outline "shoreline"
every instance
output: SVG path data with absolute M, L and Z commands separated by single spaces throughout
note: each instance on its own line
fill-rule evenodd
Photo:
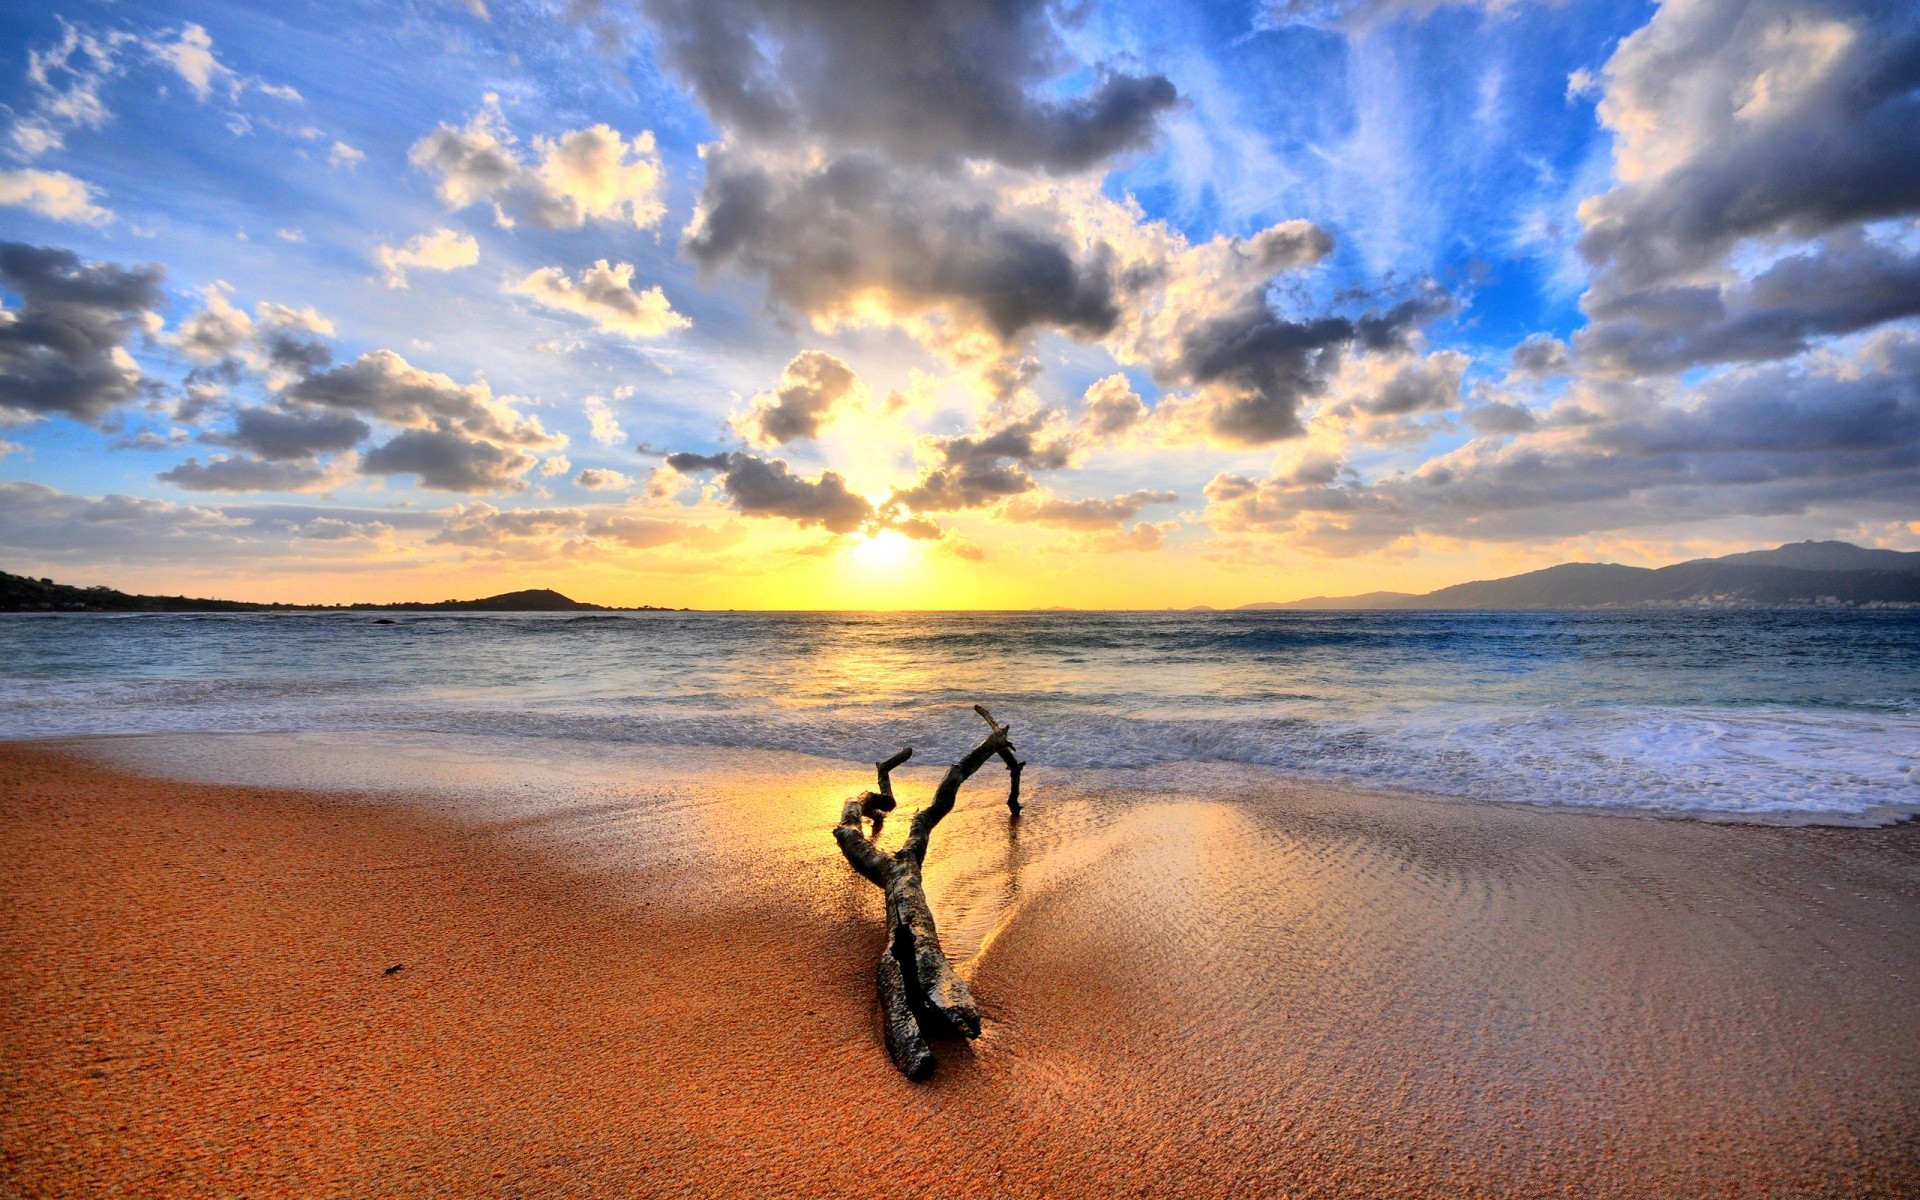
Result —
M 971 978 L 988 1023 L 979 1043 L 944 1047 L 931 1085 L 906 1085 L 886 1063 L 871 1010 L 878 901 L 826 840 L 832 801 L 866 782 L 832 765 L 673 765 L 585 815 L 503 807 L 474 819 L 447 801 L 155 779 L 66 744 L 0 742 L 7 895 L 0 1075 L 0 1190 L 26 1195 L 238 1193 L 912 1195 L 1899 1195 L 1920 1183 L 1920 955 L 1909 933 L 1920 910 L 1920 830 L 1556 820 L 1564 810 L 1427 799 L 1416 805 L 1304 783 L 1113 797 L 1099 781 L 1038 789 L 1019 828 L 976 786 L 936 837 L 928 881 L 945 938 Z M 481 773 L 478 793 L 519 795 Z
M 1876 804 L 1854 814 L 1812 811 L 1731 812 L 1704 808 L 1660 808 L 1492 799 L 1409 788 L 1387 788 L 1334 777 L 1292 773 L 1275 764 L 1218 760 L 1136 766 L 1055 769 L 1067 777 L 1105 782 L 1133 776 L 1156 792 L 1170 790 L 1154 779 L 1171 773 L 1179 781 L 1174 790 L 1191 790 L 1197 785 L 1180 777 L 1191 772 L 1216 772 L 1226 777 L 1229 786 L 1324 789 L 1384 802 L 1477 806 L 1560 815 L 1770 828 L 1882 829 L 1920 822 L 1920 804 Z M 374 735 L 407 743 L 472 743 L 491 753 L 520 741 L 526 749 L 566 746 L 591 753 L 623 752 L 640 759 L 656 755 L 802 760 L 814 768 L 856 777 L 868 769 L 868 762 L 794 750 L 759 747 L 600 741 L 559 736 L 533 737 L 446 734 L 441 732 L 393 730 Z M 113 744 L 205 743 L 282 739 L 330 739 L 353 745 L 370 736 L 344 730 L 249 730 L 224 732 L 147 730 L 119 732 L 0 737 L 0 747 L 17 746 L 90 756 Z M 127 769 L 188 783 L 237 783 L 331 794 L 342 790 L 330 784 L 295 784 L 273 779 L 228 778 L 215 774 L 176 770 L 164 754 L 121 756 Z M 409 788 L 367 787 L 365 791 L 403 797 Z M 1137 790 L 1142 784 L 1128 781 L 1123 790 Z

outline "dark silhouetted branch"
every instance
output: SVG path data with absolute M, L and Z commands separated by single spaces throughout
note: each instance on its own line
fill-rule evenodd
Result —
M 996 722 L 982 705 L 974 707 L 993 732 L 948 769 L 935 791 L 933 802 L 914 816 L 901 849 L 889 855 L 875 844 L 887 814 L 896 806 L 889 773 L 912 756 L 909 747 L 876 764 L 879 792 L 864 792 L 846 802 L 833 836 L 855 871 L 884 890 L 889 940 L 878 965 L 877 982 L 888 1052 L 898 1068 L 911 1079 L 925 1079 L 935 1067 L 927 1037 L 959 1035 L 971 1039 L 980 1033 L 980 1019 L 970 991 L 945 957 L 922 883 L 922 869 L 934 828 L 954 808 L 960 788 L 989 758 L 1000 757 L 1010 772 L 1009 810 L 1017 817 L 1021 764 L 1014 755 L 1007 727 Z

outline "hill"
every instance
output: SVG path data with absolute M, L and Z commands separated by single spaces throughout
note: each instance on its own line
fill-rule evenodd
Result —
M 1308 609 L 1485 610 L 1671 607 L 1712 608 L 1827 606 L 1853 607 L 1920 606 L 1920 553 L 1867 549 L 1840 542 L 1803 542 L 1766 550 L 1685 562 L 1655 569 L 1609 564 L 1572 563 L 1501 579 L 1463 583 L 1421 595 L 1382 591 L 1354 597 L 1320 597 L 1288 602 L 1266 602 L 1242 606 L 1248 609 Z
M 361 603 L 329 606 L 246 602 L 215 599 L 131 594 L 100 586 L 84 588 L 0 572 L 0 612 L 233 612 L 365 610 L 374 611 L 573 612 L 671 611 L 653 606 L 621 609 L 574 600 L 552 589 L 527 589 L 471 600 L 447 600 L 436 602 Z

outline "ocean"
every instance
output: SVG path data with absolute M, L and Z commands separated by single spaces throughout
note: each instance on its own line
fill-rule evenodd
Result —
M 0 616 L 0 737 L 149 734 L 291 733 L 443 735 L 563 757 L 569 746 L 657 745 L 794 751 L 867 763 L 911 742 L 918 762 L 945 762 L 981 736 L 975 701 L 1009 724 L 1036 781 L 1050 772 L 1143 771 L 1195 763 L 1437 797 L 1741 820 L 1880 823 L 1920 812 L 1920 612 L 1787 610 L 1522 613 L 1233 612 L 432 614 L 317 613 Z

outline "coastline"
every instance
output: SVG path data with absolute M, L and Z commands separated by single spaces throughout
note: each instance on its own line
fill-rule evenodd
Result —
M 343 1194 L 1138 1195 L 1898 1195 L 1920 1184 L 1920 947 L 1920 830 L 1727 825 L 1380 797 L 1309 784 L 1114 795 L 1107 778 L 1037 788 L 1027 821 L 1011 830 L 984 781 L 937 836 L 928 879 L 943 930 L 982 1002 L 988 1030 L 973 1046 L 944 1046 L 929 1086 L 900 1081 L 877 1044 L 871 980 L 879 900 L 834 856 L 831 799 L 866 785 L 852 768 L 687 754 L 631 795 L 561 820 L 504 804 L 474 821 L 470 804 L 160 778 L 76 743 L 0 743 L 6 882 L 0 1083 L 0 1190 L 25 1195 Z

